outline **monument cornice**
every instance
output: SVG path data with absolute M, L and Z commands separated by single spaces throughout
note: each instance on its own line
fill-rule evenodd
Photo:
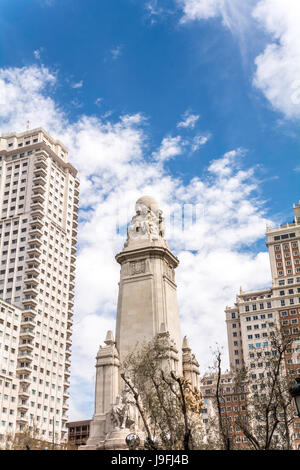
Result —
M 179 265 L 179 261 L 177 257 L 172 254 L 170 250 L 166 248 L 161 246 L 157 246 L 149 245 L 150 246 L 127 250 L 129 249 L 124 250 L 115 256 L 116 261 L 120 264 L 123 264 L 124 262 L 134 260 L 141 257 L 145 256 L 149 259 L 150 258 L 156 258 L 165 259 L 169 261 L 175 269 Z

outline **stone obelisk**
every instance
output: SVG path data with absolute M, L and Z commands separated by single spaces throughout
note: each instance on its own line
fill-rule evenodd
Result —
M 189 347 L 186 338 L 182 347 L 178 305 L 174 271 L 179 263 L 178 259 L 173 255 L 164 236 L 164 219 L 156 201 L 151 196 L 144 196 L 136 201 L 135 213 L 127 230 L 128 235 L 123 249 L 116 257 L 117 262 L 121 265 L 115 339 L 111 330 L 107 334 L 104 346 L 100 346 L 97 356 L 96 371 L 95 411 L 90 428 L 90 437 L 84 449 L 117 449 L 126 448 L 125 438 L 133 424 L 136 432 L 138 424 L 137 409 L 129 417 L 120 419 L 122 408 L 127 407 L 123 381 L 120 376 L 120 365 L 129 354 L 144 343 L 151 340 L 158 334 L 165 336 L 170 354 L 171 366 L 178 375 L 186 375 L 192 382 L 194 386 L 198 385 L 199 378 L 198 364 Z

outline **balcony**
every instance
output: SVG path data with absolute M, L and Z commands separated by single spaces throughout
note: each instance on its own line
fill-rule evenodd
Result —
M 66 341 L 66 345 L 67 345 L 71 346 L 72 344 L 72 340 L 69 338 L 67 338 Z
M 18 410 L 21 411 L 26 412 L 28 409 L 28 404 L 26 403 L 22 403 L 21 400 L 18 404 Z
M 26 416 L 21 416 L 21 415 L 17 417 L 16 422 L 19 424 L 27 424 L 27 421 Z
M 36 161 L 36 163 L 37 163 L 39 167 L 46 169 L 47 169 L 47 161 L 46 159 L 42 157 L 38 157 Z
M 30 255 L 39 256 L 41 255 L 41 251 L 37 245 L 38 244 L 33 244 L 35 245 L 29 245 L 29 247 L 27 251 L 27 253 L 30 257 Z
M 77 238 L 78 231 L 76 227 L 75 228 L 73 224 L 72 231 L 72 240 L 74 236 L 75 237 Z
M 73 301 L 75 294 L 73 290 L 70 290 L 69 293 L 69 300 Z M 71 309 L 73 308 L 71 307 L 70 307 Z
M 42 203 L 38 201 L 34 200 L 31 203 L 30 207 L 31 207 L 32 212 L 40 211 L 42 212 L 44 211 L 44 207 Z
M 33 245 L 29 245 L 31 246 L 40 247 L 42 244 L 42 242 L 40 238 L 36 236 L 32 236 L 34 237 L 30 237 L 29 242 L 30 244 L 33 243 L 35 244 Z
M 19 397 L 21 397 L 28 398 L 30 395 L 29 391 L 29 387 L 20 387 L 19 393 Z
M 20 339 L 30 339 L 30 340 L 34 339 L 35 335 L 33 330 L 29 328 L 24 328 L 20 330 Z
M 75 263 L 76 261 L 76 256 L 73 254 L 72 253 L 70 257 L 71 263 Z
M 39 177 L 40 176 L 45 177 L 47 176 L 47 172 L 45 168 L 40 162 L 39 165 L 35 167 L 34 171 L 34 175 L 35 177 Z
M 41 238 L 43 236 L 43 232 L 42 232 L 41 228 L 43 225 L 43 223 L 42 222 L 40 227 L 39 224 L 35 223 L 32 223 L 32 225 L 29 230 L 29 232 L 28 232 L 30 236 L 35 236 L 33 237 Z
M 68 368 L 69 367 L 71 366 L 71 362 L 67 357 L 65 360 L 65 364 Z
M 20 342 L 18 347 L 19 351 L 27 350 L 27 349 L 32 351 L 34 347 L 33 342 L 32 344 L 29 340 L 25 340 L 25 342 Z
M 27 296 L 34 296 L 34 298 L 37 294 L 38 296 L 38 291 L 35 287 L 34 285 L 26 285 L 26 287 L 23 292 L 27 299 Z
M 33 216 L 42 217 L 44 216 L 44 212 L 43 207 L 41 210 L 41 206 L 42 207 L 40 203 L 37 204 L 36 203 L 34 209 L 32 206 L 31 215 Z M 38 206 L 39 204 L 39 208 Z
M 40 185 L 42 186 L 46 184 L 46 178 L 44 176 L 38 175 L 36 176 L 34 176 L 33 180 L 33 184 L 36 185 Z
M 24 360 L 22 359 L 26 360 L 27 359 L 31 361 L 33 358 L 33 356 L 31 352 L 27 350 L 25 350 L 20 352 L 19 352 L 18 356 L 18 360 Z
M 25 373 L 30 374 L 32 370 L 29 363 L 24 363 L 27 365 L 24 365 L 18 364 L 16 369 L 16 373 L 19 374 L 23 374 Z
M 19 377 L 19 381 L 22 388 L 24 386 L 21 384 L 25 384 L 25 386 L 27 386 L 31 384 L 31 381 L 29 377 Z
M 38 227 L 38 228 L 42 228 L 44 225 L 43 219 L 41 219 L 38 217 L 32 217 L 30 220 L 30 225 L 34 225 Z
M 32 318 L 28 316 L 27 318 L 27 316 L 21 320 L 21 327 L 26 328 L 34 327 L 33 328 L 36 326 L 36 323 L 33 318 Z
M 72 282 L 75 278 L 75 274 L 72 272 L 76 270 L 75 269 L 71 271 L 70 274 L 70 279 Z
M 30 281 L 31 285 L 36 286 L 39 282 L 38 278 L 33 276 L 34 275 L 29 275 L 25 277 L 25 282 L 26 282 Z
M 74 273 L 76 269 L 76 268 L 75 264 L 71 264 L 70 267 L 70 279 L 71 277 L 71 273 Z M 75 276 L 75 274 L 73 278 L 74 280 Z
M 24 299 L 23 297 L 23 302 L 22 300 L 24 306 L 29 306 L 30 308 L 34 307 L 32 308 L 36 307 L 37 303 L 37 300 L 33 297 L 28 295 L 28 296 L 26 295 Z
M 45 192 L 45 187 L 43 185 L 39 184 L 34 184 L 32 188 L 34 192 L 35 195 L 35 193 L 44 194 Z
M 33 258 L 28 258 L 27 257 L 26 262 L 29 263 L 25 270 L 26 275 L 27 274 L 30 274 L 38 276 L 40 272 L 38 268 L 40 262 L 39 258 L 31 257 Z
M 66 358 L 69 358 L 71 355 L 71 351 L 70 350 L 66 350 L 65 352 Z M 67 359 L 66 359 L 67 361 L 69 360 Z
M 35 190 L 32 196 L 32 204 L 35 203 L 40 202 L 42 204 L 45 200 L 45 198 L 43 194 L 36 191 Z

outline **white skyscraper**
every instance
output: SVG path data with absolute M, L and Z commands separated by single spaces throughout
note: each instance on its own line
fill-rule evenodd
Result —
M 0 137 L 0 407 L 0 434 L 19 431 L 27 426 L 38 426 L 41 438 L 52 441 L 54 428 L 55 441 L 59 442 L 67 437 L 67 420 L 71 335 L 73 308 L 77 231 L 79 184 L 76 170 L 68 161 L 66 148 L 59 142 L 54 140 L 41 127 L 20 134 L 12 133 Z

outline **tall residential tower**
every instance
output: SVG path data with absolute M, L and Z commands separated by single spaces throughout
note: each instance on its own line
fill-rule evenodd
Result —
M 54 440 L 59 443 L 67 437 L 67 421 L 71 334 L 73 308 L 77 229 L 79 185 L 76 169 L 69 163 L 66 149 L 60 142 L 53 139 L 41 127 L 20 134 L 12 133 L 0 137 L 0 329 L 0 434 L 22 431 L 26 426 L 37 426 L 43 439 Z

